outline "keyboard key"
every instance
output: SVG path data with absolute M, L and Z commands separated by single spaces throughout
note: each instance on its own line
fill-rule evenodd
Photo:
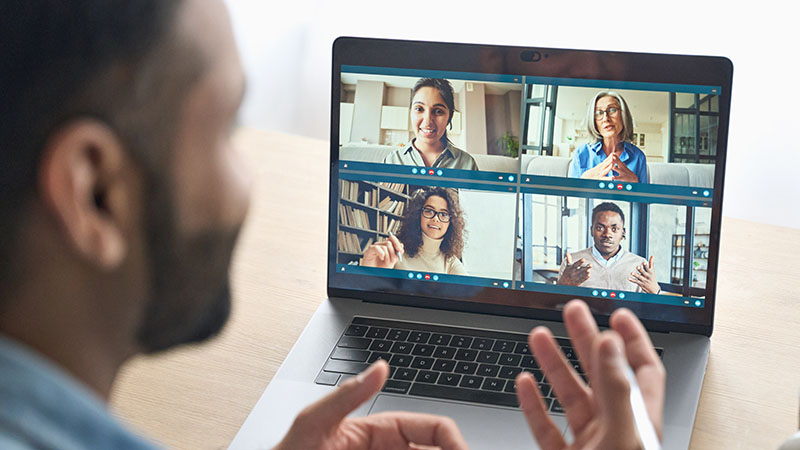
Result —
M 345 332 L 345 336 L 350 336 L 363 337 L 366 333 L 368 328 L 366 325 L 362 325 L 350 324 Z
M 405 342 L 395 342 L 391 348 L 391 352 L 397 354 L 410 354 L 413 348 L 414 344 Z
M 409 330 L 397 329 L 391 329 L 387 335 L 386 339 L 394 341 L 404 341 L 407 339 L 410 332 Z
M 389 393 L 405 394 L 407 393 L 411 384 L 410 382 L 393 380 L 388 380 L 381 391 Z
M 392 345 L 392 341 L 376 339 L 373 342 L 370 347 L 370 350 L 375 351 L 386 352 L 390 351 Z
M 550 396 L 551 392 L 551 386 L 547 383 L 538 383 L 538 386 L 541 393 L 542 397 L 546 397 Z
M 516 393 L 516 385 L 515 380 L 507 380 L 506 385 L 504 389 L 504 392 L 511 393 Z
M 442 373 L 438 379 L 437 384 L 451 386 L 457 386 L 461 379 L 462 375 L 449 373 Z
M 531 354 L 528 344 L 525 342 L 518 342 L 515 348 L 514 353 L 518 354 L 529 355 Z
M 579 360 L 578 359 L 577 352 L 571 347 L 562 347 L 562 350 L 568 360 L 575 361 Z
M 522 357 L 521 355 L 515 354 L 506 353 L 501 355 L 498 364 L 510 366 L 516 366 L 520 364 Z
M 417 382 L 430 383 L 435 383 L 439 375 L 439 372 L 428 371 L 420 371 L 417 376 L 416 379 Z
M 481 389 L 492 391 L 502 391 L 504 388 L 507 380 L 503 380 L 495 378 L 486 378 L 483 383 Z
M 388 363 L 391 360 L 392 354 L 387 352 L 372 352 L 368 359 L 367 358 L 367 362 L 371 364 L 379 359 L 382 359 Z
M 459 362 L 456 366 L 454 372 L 462 374 L 470 374 L 468 375 L 474 374 L 478 367 L 478 363 L 466 362 Z
M 453 360 L 442 359 L 438 359 L 434 361 L 433 370 L 444 372 L 452 372 L 455 368 L 457 362 Z
M 430 338 L 428 343 L 433 345 L 442 346 L 446 346 L 450 344 L 450 340 L 452 339 L 452 335 L 446 334 L 437 333 L 433 333 Z
M 430 337 L 430 333 L 426 332 L 413 331 L 409 333 L 408 342 L 419 343 L 427 343 Z
M 494 364 L 498 362 L 498 357 L 499 359 L 500 354 L 496 352 L 486 351 L 481 351 L 477 358 L 477 362 L 490 364 Z
M 466 349 L 462 348 L 457 351 L 455 355 L 455 359 L 461 361 L 474 361 L 478 355 L 478 351 L 474 350 Z
M 414 357 L 410 367 L 418 369 L 423 369 L 427 370 L 432 368 L 434 362 L 434 358 L 420 357 Z
M 486 338 L 475 338 L 470 348 L 478 350 L 490 350 L 494 344 L 494 340 Z
M 347 361 L 333 360 L 329 360 L 326 364 L 323 370 L 327 372 L 332 372 L 348 374 L 352 374 L 354 375 L 359 373 L 366 369 L 370 365 L 363 363 Z
M 370 352 L 365 350 L 359 350 L 344 348 L 336 348 L 331 356 L 331 359 L 361 362 L 366 362 L 370 355 Z
M 477 370 L 477 375 L 488 377 L 497 377 L 500 369 L 500 366 L 489 364 L 480 364 Z
M 520 366 L 524 368 L 538 368 L 538 366 L 533 356 L 529 355 L 525 356 L 523 356 L 520 363 Z
M 366 337 L 378 339 L 383 339 L 387 336 L 389 329 L 382 327 L 370 327 L 366 333 Z
M 413 357 L 407 355 L 403 355 L 397 354 L 391 357 L 393 358 L 389 362 L 390 366 L 403 367 L 408 367 L 411 363 Z
M 338 347 L 349 348 L 364 350 L 368 348 L 371 342 L 371 339 L 357 337 L 351 336 L 343 336 L 339 341 L 337 345 Z
M 516 345 L 516 341 L 497 340 L 493 346 L 491 350 L 497 352 L 513 352 Z
M 523 370 L 519 367 L 504 366 L 500 368 L 499 376 L 500 378 L 509 379 L 513 379 Z
M 484 378 L 479 376 L 464 375 L 459 385 L 459 386 L 469 388 L 476 389 L 480 388 Z
M 421 383 L 415 383 L 408 393 L 411 395 L 477 403 L 513 407 L 519 406 L 515 395 L 499 392 L 457 388 L 438 384 L 434 385 Z
M 339 380 L 340 374 L 336 373 L 322 371 L 318 376 L 315 381 L 316 384 L 335 386 Z
M 473 338 L 465 336 L 454 336 L 451 341 L 450 346 L 454 347 L 465 348 L 469 348 L 473 340 Z
M 417 356 L 424 356 L 428 357 L 433 355 L 434 348 L 436 347 L 432 345 L 420 344 L 416 344 L 413 349 L 411 354 Z
M 402 380 L 413 381 L 415 378 L 418 372 L 416 369 L 404 368 L 399 368 L 395 373 L 393 378 L 397 380 Z
M 433 356 L 437 358 L 448 359 L 453 359 L 457 350 L 456 348 L 452 347 L 442 347 L 440 346 L 435 349 Z
M 564 413 L 563 407 L 561 405 L 558 401 L 557 399 L 552 399 L 552 405 L 550 409 L 551 412 L 556 413 Z

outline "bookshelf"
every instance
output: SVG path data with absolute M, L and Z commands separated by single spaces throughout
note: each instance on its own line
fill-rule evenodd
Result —
M 339 187 L 338 224 L 337 237 L 337 264 L 357 264 L 363 253 L 371 244 L 385 240 L 389 235 L 389 231 L 396 234 L 399 230 L 402 218 L 409 200 L 408 185 L 396 183 L 382 183 L 366 181 L 340 180 Z
M 692 265 L 690 273 L 692 277 L 691 284 L 692 287 L 704 288 L 706 284 L 706 277 L 708 266 L 709 240 L 709 234 L 696 234 L 694 237 L 691 257 Z M 670 271 L 671 284 L 679 285 L 683 285 L 684 270 L 686 258 L 686 243 L 684 234 L 673 234 L 672 239 L 671 272 Z

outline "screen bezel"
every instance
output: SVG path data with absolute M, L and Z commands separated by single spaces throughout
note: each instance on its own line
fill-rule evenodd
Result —
M 722 206 L 733 67 L 729 59 L 722 57 L 657 54 L 504 46 L 341 37 L 334 42 L 332 66 L 330 182 L 329 199 L 329 225 L 337 216 L 339 156 L 339 121 L 341 66 L 346 65 L 404 68 L 427 70 L 519 75 L 543 77 L 693 85 L 719 86 L 719 134 L 715 169 L 705 306 L 701 308 L 681 307 L 584 297 L 599 323 L 606 324 L 612 311 L 623 306 L 634 311 L 650 330 L 684 332 L 710 336 L 713 330 L 719 251 Z M 387 280 L 373 279 L 362 275 L 336 274 L 336 228 L 329 226 L 327 287 L 329 297 L 357 298 L 372 302 L 547 320 L 560 320 L 560 309 L 573 296 L 496 288 L 461 288 L 451 285 L 447 296 L 425 296 L 424 281 L 400 280 L 390 282 L 394 289 L 413 293 L 386 292 Z M 511 299 L 520 304 L 532 297 L 540 307 L 518 306 L 495 303 Z M 449 293 L 461 292 L 457 299 Z M 334 275 L 338 281 L 353 280 L 334 284 Z M 361 289 L 349 288 L 357 283 Z

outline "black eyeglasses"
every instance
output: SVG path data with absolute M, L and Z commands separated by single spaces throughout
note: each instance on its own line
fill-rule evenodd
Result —
M 605 110 L 597 109 L 596 109 L 594 114 L 596 120 L 602 119 L 605 114 L 606 116 L 606 113 L 609 117 L 613 117 L 615 116 L 619 113 L 621 109 L 616 107 L 611 107 Z
M 438 212 L 432 209 L 427 207 L 422 207 L 422 216 L 428 219 L 432 219 L 437 215 L 440 222 L 447 223 L 450 221 L 451 216 L 449 212 L 443 211 Z

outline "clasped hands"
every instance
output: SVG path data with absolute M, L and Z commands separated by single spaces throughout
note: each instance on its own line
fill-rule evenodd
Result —
M 617 153 L 611 153 L 598 165 L 585 171 L 580 177 L 586 179 L 608 180 L 628 182 L 639 182 L 638 176 L 628 168 L 626 164 L 621 161 Z M 615 176 L 610 172 L 616 172 L 620 175 Z
M 528 341 L 533 354 L 564 409 L 573 437 L 573 442 L 569 444 L 547 413 L 535 379 L 527 372 L 522 372 L 516 379 L 518 400 L 534 436 L 542 449 L 641 449 L 629 401 L 630 387 L 624 375 L 625 366 L 629 364 L 635 373 L 651 420 L 661 437 L 665 379 L 665 371 L 644 328 L 632 312 L 626 309 L 617 310 L 610 318 L 610 330 L 600 332 L 586 304 L 578 299 L 566 304 L 563 313 L 565 326 L 591 385 L 586 384 L 567 361 L 547 327 L 538 327 L 531 332 Z M 340 385 L 335 391 L 303 410 L 298 416 L 277 450 L 304 449 L 348 450 L 429 448 L 466 449 L 467 445 L 453 420 L 445 417 L 405 412 L 389 412 L 349 419 L 348 414 L 381 390 L 389 374 L 387 362 L 379 360 L 361 374 Z

